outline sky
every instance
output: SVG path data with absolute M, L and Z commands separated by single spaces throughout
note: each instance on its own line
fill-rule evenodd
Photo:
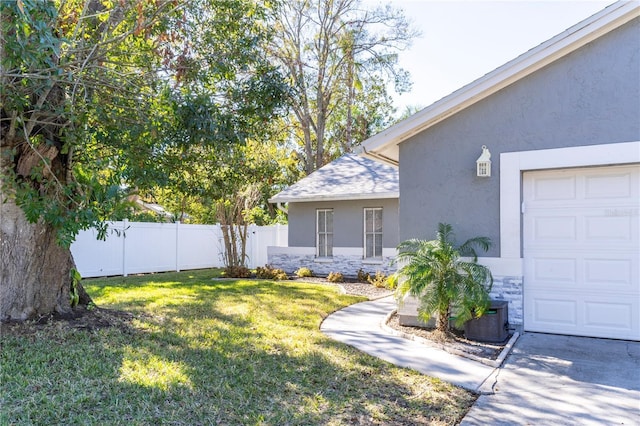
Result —
M 422 35 L 414 41 L 411 48 L 399 54 L 399 65 L 410 72 L 413 83 L 411 92 L 393 96 L 399 113 L 409 106 L 425 107 L 504 64 L 612 4 L 615 0 L 561 0 L 529 1 L 519 0 L 487 1 L 477 0 L 455 1 L 409 0 L 390 0 L 392 6 L 402 9 Z

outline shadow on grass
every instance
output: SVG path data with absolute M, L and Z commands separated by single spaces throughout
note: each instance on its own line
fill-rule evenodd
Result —
M 138 317 L 133 334 L 111 329 L 89 334 L 52 326 L 51 333 L 26 339 L 3 339 L 2 362 L 13 369 L 12 375 L 2 371 L 2 406 L 11 408 L 2 414 L 2 423 L 71 424 L 278 424 L 455 424 L 475 398 L 463 391 L 386 363 L 325 337 L 318 329 L 321 320 L 328 313 L 358 299 L 342 295 L 319 285 L 262 281 L 215 281 L 198 279 L 175 282 L 169 276 L 166 282 L 154 282 L 153 286 L 172 290 L 172 295 L 159 301 L 152 294 L 142 295 L 145 303 L 153 301 L 157 305 Z M 99 287 L 89 286 L 92 295 L 101 293 Z M 59 345 L 56 350 L 46 352 L 51 343 Z M 101 283 L 102 289 L 113 285 Z M 124 288 L 135 289 L 135 284 Z

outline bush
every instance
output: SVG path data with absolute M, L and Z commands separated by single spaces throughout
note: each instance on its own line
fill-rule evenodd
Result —
M 380 271 L 376 271 L 375 276 L 373 277 L 369 276 L 368 281 L 369 283 L 373 285 L 377 288 L 385 288 L 386 286 L 386 282 L 387 278 L 385 274 Z
M 300 267 L 295 273 L 298 277 L 302 278 L 307 277 L 314 277 L 314 274 L 312 270 L 306 267 Z
M 327 276 L 327 280 L 330 282 L 335 283 L 340 283 L 344 282 L 344 277 L 342 273 L 338 272 L 332 272 Z
M 257 267 L 256 274 L 257 278 L 263 279 L 280 280 L 286 280 L 289 278 L 285 271 L 281 269 L 274 268 L 268 264 L 263 267 Z
M 409 293 L 420 299 L 419 318 L 427 322 L 432 315 L 436 315 L 436 328 L 443 333 L 449 333 L 449 320 L 452 312 L 457 312 L 455 325 L 460 326 L 466 321 L 482 315 L 490 306 L 490 293 L 493 282 L 491 271 L 485 266 L 478 264 L 476 246 L 486 252 L 491 243 L 488 237 L 473 237 L 459 246 L 455 241 L 451 224 L 439 223 L 435 240 L 427 240 L 413 239 L 402 242 L 398 247 L 397 261 L 404 266 L 398 271 L 403 280 L 397 292 L 398 299 Z
M 249 278 L 252 276 L 251 271 L 247 268 L 243 266 L 230 266 L 226 267 L 222 273 L 222 276 L 228 278 Z
M 358 282 L 369 282 L 370 278 L 370 274 L 365 272 L 361 269 L 359 269 L 357 273 L 357 278 Z
M 397 273 L 396 273 L 389 275 L 386 280 L 386 287 L 387 289 L 392 290 L 396 289 L 398 285 L 399 277 Z

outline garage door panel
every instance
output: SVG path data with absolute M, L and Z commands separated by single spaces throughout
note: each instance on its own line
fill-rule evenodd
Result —
M 585 230 L 584 235 L 585 240 L 612 241 L 631 241 L 632 237 L 633 221 L 631 217 L 617 216 L 597 216 L 586 216 L 584 219 Z
M 529 240 L 528 247 L 535 247 L 536 245 L 572 243 L 613 244 L 627 244 L 632 243 L 636 244 L 638 231 L 639 218 L 630 212 L 626 215 L 622 214 L 623 210 L 619 208 L 607 209 L 602 208 L 590 209 L 573 206 L 562 209 L 541 209 L 535 210 L 527 208 L 525 223 L 525 237 Z M 582 211 L 582 216 L 578 217 L 567 215 L 566 211 L 570 209 L 577 209 Z
M 531 274 L 540 285 L 546 284 L 555 286 L 562 282 L 562 287 L 575 286 L 576 281 L 577 269 L 576 260 L 572 258 L 551 258 L 537 257 L 532 259 L 531 266 Z
M 579 256 L 570 257 L 572 252 L 568 250 L 563 254 L 555 250 L 556 257 L 550 257 L 544 251 L 540 251 L 527 257 L 525 261 L 525 268 L 529 280 L 535 283 L 536 288 L 554 289 L 559 288 L 571 289 L 577 291 L 584 289 L 596 289 L 605 293 L 610 291 L 617 292 L 633 293 L 640 274 L 640 269 L 632 254 L 622 251 L 610 253 L 604 257 L 596 248 L 583 253 Z
M 585 293 L 576 298 L 574 293 L 564 292 L 557 293 L 537 291 L 528 295 L 525 307 L 525 330 L 532 331 L 571 334 L 586 336 L 630 339 L 640 333 L 640 319 L 637 314 L 640 309 L 638 302 L 632 297 L 614 293 L 603 298 L 601 294 L 596 293 L 592 294 Z
M 528 172 L 523 177 L 524 210 L 523 215 L 524 301 L 525 330 L 590 336 L 640 340 L 640 165 Z
M 533 226 L 534 237 L 536 241 L 553 240 L 567 240 L 571 241 L 575 240 L 577 236 L 576 229 L 576 218 L 567 216 L 542 216 L 534 219 Z
M 616 290 L 629 292 L 633 290 L 633 282 L 632 278 L 638 278 L 633 269 L 634 265 L 633 259 L 629 258 L 623 259 L 601 259 L 588 258 L 584 260 L 584 281 L 586 287 L 599 288 L 615 288 Z
M 543 201 L 554 200 L 552 201 L 562 200 L 575 199 L 576 195 L 576 179 L 572 176 L 558 176 L 536 179 L 533 183 L 533 189 L 532 196 L 534 200 Z
M 632 194 L 632 172 L 625 172 L 627 173 L 590 175 L 585 176 L 585 199 L 601 199 L 624 198 L 630 198 Z
M 633 328 L 632 321 L 633 304 L 627 302 L 623 303 L 595 301 L 584 301 L 584 324 L 587 329 L 597 329 L 603 331 L 607 329 L 614 329 L 618 331 L 626 331 L 630 332 Z
M 532 315 L 533 323 L 537 325 L 554 325 L 561 324 L 564 326 L 576 326 L 578 322 L 577 315 L 577 311 L 578 307 L 576 301 L 569 299 L 554 298 L 552 299 L 544 296 L 536 297 L 532 297 Z

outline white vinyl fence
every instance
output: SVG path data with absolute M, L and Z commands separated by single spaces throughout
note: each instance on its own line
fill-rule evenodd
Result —
M 156 223 L 128 222 L 111 222 L 106 241 L 96 240 L 96 230 L 88 230 L 80 233 L 71 247 L 77 269 L 83 277 L 113 276 L 143 273 L 188 270 L 223 266 L 224 245 L 220 225 L 196 225 L 176 223 Z M 251 224 L 248 231 L 247 245 L 248 267 L 253 268 L 267 264 L 267 246 L 287 246 L 288 230 L 287 225 L 278 225 L 259 227 Z

